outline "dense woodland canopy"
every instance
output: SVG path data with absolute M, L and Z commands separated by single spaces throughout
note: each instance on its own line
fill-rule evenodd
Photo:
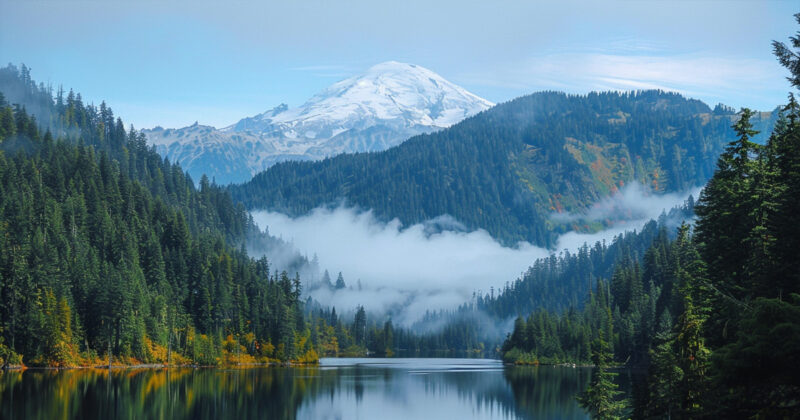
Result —
M 397 218 L 406 225 L 423 222 L 444 214 L 452 215 L 469 229 L 483 228 L 505 244 L 513 245 L 522 240 L 545 246 L 553 245 L 558 234 L 568 230 L 589 228 L 582 222 L 558 222 L 550 217 L 553 212 L 579 212 L 611 192 L 636 181 L 657 191 L 678 191 L 704 184 L 713 174 L 714 162 L 733 135 L 730 124 L 737 117 L 728 107 L 719 106 L 713 110 L 700 101 L 687 99 L 677 94 L 657 91 L 591 93 L 585 96 L 551 92 L 541 92 L 500 104 L 445 130 L 412 138 L 396 147 L 382 152 L 341 155 L 319 162 L 284 162 L 276 165 L 244 184 L 230 188 L 235 199 L 240 200 L 249 208 L 274 210 L 294 215 L 306 213 L 319 206 L 344 204 L 373 210 L 377 216 L 388 219 Z M 767 129 L 772 123 L 773 114 L 764 114 L 759 123 Z
M 695 208 L 698 217 L 693 231 L 687 224 L 680 227 L 675 241 L 659 234 L 645 255 L 642 264 L 628 260 L 618 261 L 609 280 L 599 280 L 586 306 L 580 311 L 571 308 L 560 315 L 541 310 L 519 319 L 503 347 L 504 359 L 515 363 L 586 362 L 613 358 L 614 364 L 644 367 L 647 373 L 633 389 L 632 414 L 638 418 L 692 418 L 705 417 L 734 418 L 794 418 L 800 410 L 800 370 L 797 357 L 800 346 L 800 201 L 800 107 L 792 94 L 768 140 L 763 146 L 752 141 L 756 131 L 750 120 L 753 113 L 745 108 L 733 127 L 738 136 L 728 144 Z M 597 418 L 613 418 L 622 414 L 608 377 L 593 377 L 589 390 L 580 401 Z M 800 88 L 800 32 L 789 47 L 775 42 L 775 51 L 782 64 L 791 70 L 793 87 Z
M 545 281 L 527 281 L 543 273 L 538 263 L 506 293 L 483 297 L 453 313 L 428 315 L 412 329 L 395 327 L 390 320 L 371 317 L 367 324 L 366 313 L 348 308 L 348 320 L 340 319 L 327 307 L 300 304 L 301 286 L 296 276 L 272 271 L 267 260 L 251 260 L 243 250 L 244 245 L 275 240 L 257 230 L 241 205 L 235 205 L 228 194 L 202 177 L 197 188 L 178 166 L 162 159 L 147 146 L 143 135 L 131 128 L 127 129 L 104 103 L 98 107 L 83 104 L 80 94 L 52 91 L 31 81 L 29 69 L 10 66 L 0 71 L 0 84 L 18 106 L 2 101 L 3 214 L 3 249 L 12 250 L 2 256 L 2 334 L 7 351 L 24 357 L 25 363 L 61 365 L 96 362 L 111 355 L 130 361 L 162 361 L 174 355 L 174 360 L 209 364 L 223 362 L 233 354 L 288 361 L 305 355 L 407 354 L 490 354 L 500 339 L 496 321 L 547 304 L 546 308 L 563 309 L 578 302 L 589 290 L 592 278 L 605 276 L 619 252 L 635 256 L 657 229 L 650 224 L 641 234 L 593 248 L 589 277 L 568 275 L 569 270 L 586 270 L 580 263 L 587 247 L 574 256 L 567 254 Z M 345 283 L 340 273 L 332 289 L 339 290 Z M 27 113 L 27 107 L 36 110 L 39 120 Z M 446 327 L 433 330 L 425 327 L 435 323 Z
M 585 244 L 574 252 L 567 250 L 535 261 L 521 277 L 513 282 L 509 283 L 494 296 L 490 294 L 477 297 L 476 302 L 478 308 L 490 315 L 501 319 L 529 313 L 537 309 L 558 312 L 582 306 L 600 278 L 607 279 L 611 278 L 618 264 L 639 265 L 655 240 L 665 240 L 666 236 L 674 237 L 676 227 L 683 221 L 693 218 L 695 200 L 691 195 L 683 206 L 671 209 L 669 213 L 663 213 L 659 220 L 651 220 L 640 229 L 626 232 L 619 235 L 609 242 L 597 242 L 593 245 Z
M 547 244 L 558 229 L 546 220 L 550 211 L 575 208 L 631 180 L 644 182 L 661 191 L 682 189 L 711 177 L 701 196 L 633 233 L 536 261 L 521 278 L 495 293 L 481 294 L 453 312 L 428 313 L 413 329 L 396 327 L 389 318 L 368 316 L 363 307 L 345 308 L 345 315 L 303 296 L 301 278 L 247 255 L 246 244 L 277 241 L 257 229 L 245 208 L 204 176 L 197 185 L 177 166 L 159 157 L 136 129 L 126 128 L 107 106 L 84 105 L 79 94 L 52 91 L 31 81 L 29 68 L 10 66 L 0 70 L 0 296 L 0 363 L 62 366 L 119 362 L 216 364 L 279 361 L 315 362 L 319 356 L 421 354 L 490 354 L 502 321 L 517 317 L 500 350 L 509 363 L 591 363 L 597 367 L 580 401 L 595 418 L 615 418 L 628 412 L 636 418 L 760 417 L 789 418 L 800 412 L 800 162 L 800 106 L 791 94 L 766 141 L 755 142 L 759 129 L 772 126 L 770 118 L 744 109 L 737 115 L 721 105 L 712 111 L 700 102 L 660 92 L 574 96 L 546 92 L 509 102 L 445 131 L 415 138 L 386 152 L 343 156 L 316 163 L 284 163 L 230 191 L 249 205 L 301 212 L 342 197 L 354 203 L 412 222 L 447 213 L 509 241 L 525 239 Z M 618 398 L 609 365 L 641 368 L 630 402 Z M 774 44 L 779 61 L 790 70 L 792 86 L 800 89 L 800 32 L 789 46 Z M 327 274 L 324 287 L 346 289 L 341 272 L 334 283 Z M 694 225 L 675 222 L 692 218 L 696 214 Z M 531 200 L 546 207 L 523 205 Z
M 800 387 L 796 356 L 800 343 L 800 279 L 797 271 L 786 270 L 797 265 L 797 248 L 790 248 L 800 235 L 797 226 L 798 202 L 794 189 L 800 175 L 800 111 L 793 99 L 766 146 L 758 146 L 747 139 L 752 133 L 746 109 L 736 127 L 741 139 L 731 143 L 720 159 L 717 172 L 702 195 L 696 209 L 699 217 L 693 235 L 688 225 L 680 226 L 676 240 L 669 240 L 665 233 L 657 235 L 641 262 L 625 258 L 617 261 L 608 280 L 599 279 L 586 306 L 581 310 L 571 307 L 560 315 L 540 308 L 525 318 L 518 318 L 503 348 L 504 360 L 516 363 L 592 363 L 592 342 L 607 342 L 614 364 L 646 368 L 648 376 L 634 394 L 634 417 L 656 417 L 668 412 L 679 418 L 721 414 L 735 417 L 744 413 L 777 416 L 799 411 Z
M 144 136 L 124 126 L 104 103 L 99 107 L 83 104 L 79 95 L 59 91 L 55 98 L 31 81 L 27 70 L 9 66 L 1 71 L 5 83 L 17 79 L 15 96 L 33 104 L 49 120 L 41 124 L 22 107 L 0 98 L 0 250 L 0 326 L 5 352 L 13 351 L 29 364 L 68 365 L 91 362 L 110 356 L 149 363 L 170 358 L 206 364 L 217 364 L 223 346 L 256 356 L 285 360 L 313 356 L 299 300 L 299 280 L 271 271 L 267 261 L 250 259 L 242 249 L 247 238 L 260 235 L 247 212 L 224 191 L 201 178 L 198 189 L 179 167 L 162 159 L 146 145 Z M 15 357 L 0 353 L 6 361 Z
M 589 298 L 595 289 L 599 280 L 610 279 L 621 264 L 639 272 L 643 264 L 654 257 L 651 247 L 656 242 L 666 243 L 675 238 L 681 221 L 692 219 L 694 200 L 690 197 L 685 204 L 644 225 L 641 230 L 628 232 L 619 235 L 608 242 L 598 242 L 591 246 L 585 244 L 575 252 L 566 251 L 536 260 L 520 278 L 496 290 L 476 291 L 472 299 L 455 310 L 428 312 L 412 328 L 413 333 L 404 341 L 405 336 L 396 334 L 398 347 L 425 354 L 429 353 L 462 355 L 466 354 L 493 357 L 505 338 L 504 333 L 513 327 L 515 317 L 532 314 L 554 320 L 559 320 L 559 314 L 568 313 L 575 317 L 570 323 L 575 326 L 582 310 L 593 301 Z M 578 360 L 585 362 L 589 360 L 591 335 L 581 350 L 583 356 L 576 360 L 569 351 L 558 345 L 551 347 L 553 351 L 543 356 L 542 363 L 557 363 Z M 617 288 L 630 295 L 630 280 L 617 276 Z M 576 334 L 577 329 L 572 327 L 568 334 Z M 593 313 L 586 312 L 586 317 L 594 317 Z M 616 318 L 622 318 L 621 314 L 615 313 Z
M 79 94 L 58 92 L 54 98 L 49 88 L 33 83 L 27 66 L 0 68 L 0 85 L 15 101 L 13 105 L 0 95 L 0 250 L 0 365 L 17 364 L 63 366 L 110 363 L 192 363 L 208 365 L 260 361 L 315 361 L 318 356 L 390 354 L 399 346 L 391 319 L 369 318 L 363 308 L 356 308 L 348 319 L 339 319 L 333 309 L 304 304 L 300 277 L 276 271 L 265 258 L 253 259 L 246 254 L 246 247 L 266 249 L 280 241 L 258 230 L 242 205 L 234 204 L 228 192 L 201 178 L 198 187 L 178 166 L 163 159 L 147 145 L 144 135 L 124 125 L 103 102 L 99 107 L 84 104 Z M 420 338 L 408 330 L 400 330 L 397 336 L 417 349 L 428 349 L 442 343 Z M 344 289 L 344 278 L 340 272 L 332 289 Z M 298 256 L 292 265 L 300 267 L 306 260 Z M 28 106 L 42 116 L 40 120 L 28 113 Z

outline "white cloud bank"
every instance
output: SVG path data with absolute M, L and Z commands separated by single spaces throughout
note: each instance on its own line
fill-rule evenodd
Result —
M 395 310 L 400 316 L 399 322 L 408 324 L 422 316 L 427 309 L 433 310 L 453 308 L 469 300 L 474 291 L 488 292 L 491 287 L 497 289 L 520 276 L 536 259 L 549 255 L 552 251 L 521 242 L 516 248 L 504 247 L 483 229 L 470 232 L 446 231 L 431 234 L 424 223 L 405 227 L 396 219 L 386 223 L 377 220 L 372 211 L 360 212 L 351 208 L 319 209 L 304 216 L 292 218 L 280 213 L 259 211 L 253 213 L 254 220 L 263 228 L 268 226 L 270 233 L 289 241 L 302 253 L 318 256 L 320 266 L 329 269 L 333 278 L 341 270 L 350 289 L 333 293 L 322 289 L 313 296 L 324 304 L 330 304 L 346 311 L 361 303 L 370 311 Z M 586 242 L 593 243 L 599 240 L 608 240 L 625 231 L 639 228 L 647 221 L 657 217 L 663 211 L 682 203 L 691 192 L 697 197 L 697 190 L 679 194 L 655 195 L 636 185 L 631 185 L 617 194 L 602 201 L 590 210 L 588 217 L 604 219 L 620 214 L 628 216 L 612 228 L 593 234 L 568 233 L 559 238 L 557 249 L 575 249 Z M 361 291 L 355 286 L 360 279 Z

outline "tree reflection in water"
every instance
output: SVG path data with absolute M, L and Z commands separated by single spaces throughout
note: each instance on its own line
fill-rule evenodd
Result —
M 587 415 L 577 406 L 574 396 L 587 385 L 590 370 L 582 368 L 548 367 L 503 367 L 495 361 L 464 361 L 460 359 L 358 359 L 336 362 L 337 366 L 222 369 L 142 369 L 117 370 L 89 369 L 60 371 L 40 370 L 0 373 L 0 418 L 17 419 L 104 419 L 109 418 L 204 419 L 379 418 L 383 420 L 421 418 L 508 418 L 585 419 Z

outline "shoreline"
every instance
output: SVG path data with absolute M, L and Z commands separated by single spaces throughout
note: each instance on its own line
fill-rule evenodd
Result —
M 528 363 L 508 362 L 504 362 L 503 365 L 512 367 L 513 366 L 517 367 L 534 366 L 564 367 L 575 368 L 596 367 L 592 364 L 568 363 Z
M 319 366 L 318 362 L 314 363 L 280 362 L 271 362 L 267 363 L 251 363 L 211 365 L 184 364 L 178 365 L 154 364 L 140 364 L 122 365 L 118 364 L 109 366 L 105 365 L 65 366 L 37 366 L 15 365 L 9 365 L 0 370 L 0 374 L 13 371 L 18 372 L 30 370 L 39 371 L 80 370 L 113 370 L 176 369 L 180 368 L 195 369 L 209 369 L 255 368 L 266 367 L 298 367 Z
M 45 366 L 9 365 L 4 369 L 0 369 L 0 374 L 5 371 L 14 371 L 18 372 L 30 370 L 35 371 L 83 370 L 137 370 L 178 369 L 182 368 L 189 369 L 226 369 L 278 367 L 311 367 L 320 366 L 319 360 L 311 363 L 305 362 L 276 362 L 254 363 L 225 364 L 213 365 L 183 364 L 176 364 L 170 365 L 157 363 L 141 364 L 114 364 L 110 367 L 106 364 L 101 365 L 97 364 L 78 366 Z M 411 357 L 415 359 L 431 359 L 436 357 Z M 347 359 L 353 357 L 328 357 L 332 359 Z M 503 363 L 504 366 L 521 366 L 507 363 Z M 472 358 L 455 358 L 469 360 Z M 566 364 L 562 364 L 558 366 L 566 366 Z M 385 359 L 381 357 L 374 359 Z M 365 358 L 370 359 L 373 357 L 366 357 Z M 492 359 L 497 360 L 501 361 L 501 359 Z
M 161 369 L 225 369 L 279 367 L 312 367 L 320 365 L 318 361 L 314 363 L 280 362 L 252 363 L 209 365 L 185 364 L 170 365 L 154 363 L 146 364 L 133 364 L 129 365 L 115 364 L 110 367 L 106 365 L 64 366 L 36 366 L 10 365 L 0 371 L 0 373 L 7 371 L 24 371 L 28 370 L 39 371 L 82 370 L 141 370 L 148 369 L 152 370 Z M 564 363 L 548 363 L 530 364 L 510 363 L 506 362 L 501 364 L 505 367 L 528 367 L 532 366 L 578 368 L 592 368 L 596 366 L 590 364 Z M 613 369 L 624 368 L 624 366 L 609 366 Z M 335 357 L 332 359 L 346 358 L 348 357 Z M 418 359 L 426 359 L 424 356 Z

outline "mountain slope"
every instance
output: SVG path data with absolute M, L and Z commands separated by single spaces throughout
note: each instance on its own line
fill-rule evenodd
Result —
M 583 97 L 551 92 L 537 93 L 499 105 L 445 130 L 413 138 L 396 147 L 383 152 L 339 156 L 319 162 L 287 162 L 276 165 L 244 184 L 230 187 L 233 196 L 252 209 L 271 209 L 298 216 L 322 205 L 336 205 L 344 199 L 347 204 L 374 210 L 378 216 L 388 219 L 396 217 L 405 224 L 417 223 L 444 214 L 453 216 L 471 229 L 482 228 L 508 245 L 523 240 L 542 245 L 552 245 L 556 234 L 578 226 L 554 223 L 549 216 L 555 212 L 578 212 L 627 183 L 638 181 L 658 192 L 683 190 L 703 183 L 713 174 L 716 158 L 732 135 L 731 123 L 737 117 L 724 108 L 712 110 L 702 102 L 671 93 L 647 91 L 632 93 L 592 93 Z
M 278 162 L 288 160 L 314 160 L 345 153 L 385 150 L 417 134 L 430 132 L 447 127 L 494 105 L 468 92 L 429 70 L 412 64 L 385 62 L 372 67 L 363 74 L 336 83 L 314 96 L 300 107 L 291 109 L 285 104 L 255 116 L 242 119 L 237 123 L 219 130 L 208 126 L 194 125 L 175 130 L 158 128 L 145 131 L 150 141 L 163 154 L 181 164 L 195 177 L 205 173 L 222 183 L 246 181 L 254 174 Z
M 0 366 L 10 363 L 54 366 L 97 365 L 100 359 L 109 363 L 194 363 L 203 365 L 225 363 L 234 351 L 250 360 L 316 358 L 309 339 L 299 346 L 295 335 L 307 330 L 300 301 L 299 278 L 294 282 L 271 261 L 250 258 L 243 248 L 289 246 L 259 230 L 243 207 L 233 202 L 227 191 L 201 179 L 198 189 L 179 166 L 166 161 L 146 145 L 144 136 L 125 126 L 104 103 L 98 108 L 84 103 L 72 92 L 51 97 L 50 90 L 33 82 L 26 71 L 10 66 L 0 69 L 0 289 Z M 297 268 L 306 258 L 284 248 L 287 268 Z M 259 349 L 253 342 L 274 343 Z M 26 112 L 28 108 L 38 113 L 36 118 Z

